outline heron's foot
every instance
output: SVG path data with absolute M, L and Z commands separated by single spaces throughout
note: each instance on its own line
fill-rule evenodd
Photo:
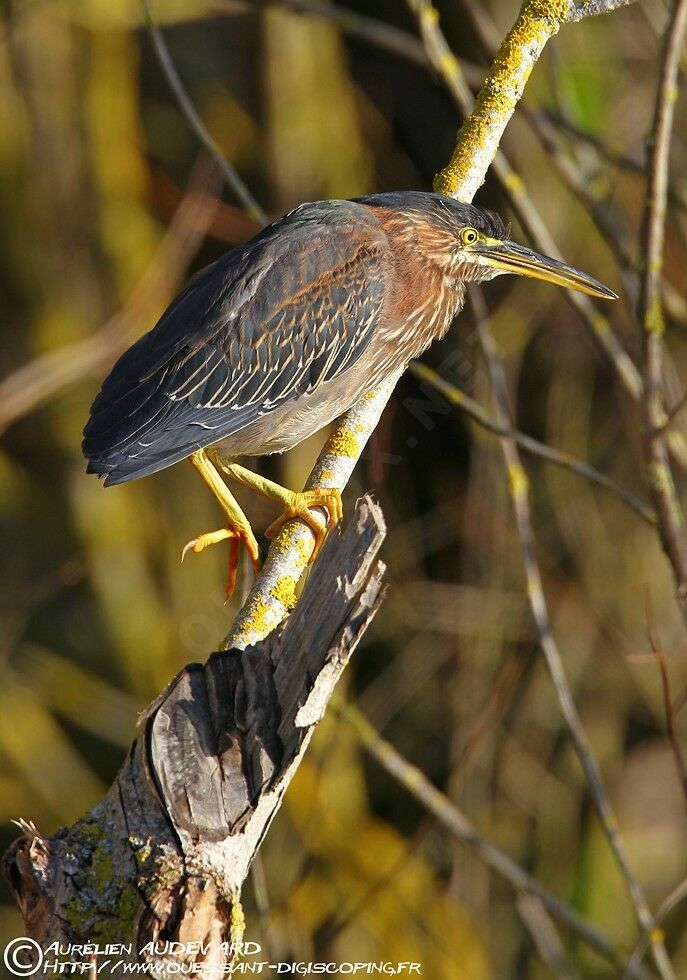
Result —
M 258 544 L 249 525 L 236 525 L 201 534 L 187 543 L 182 550 L 181 561 L 183 561 L 188 552 L 201 553 L 206 547 L 228 539 L 230 543 L 229 551 L 228 574 L 226 590 L 227 599 L 231 597 L 235 588 L 241 543 L 245 546 L 250 556 L 256 575 L 260 572 L 261 565 Z
M 309 526 L 315 537 L 315 546 L 310 561 L 315 559 L 321 546 L 330 530 L 338 524 L 343 515 L 343 510 L 340 490 L 333 488 L 321 488 L 300 492 L 296 492 L 280 488 L 284 491 L 281 499 L 285 505 L 284 510 L 280 517 L 267 528 L 265 535 L 271 539 L 277 536 L 285 522 L 297 517 Z M 327 513 L 327 525 L 324 529 L 310 509 L 315 507 L 323 507 Z

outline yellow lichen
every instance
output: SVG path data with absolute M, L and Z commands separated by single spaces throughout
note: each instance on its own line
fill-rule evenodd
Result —
M 297 580 L 289 575 L 282 575 L 270 592 L 271 596 L 281 602 L 288 612 L 295 606 L 297 599 L 296 592 Z
M 236 891 L 232 897 L 232 902 L 230 918 L 230 940 L 233 945 L 237 946 L 242 942 L 246 924 L 239 891 Z
M 282 555 L 289 553 L 293 549 L 297 550 L 298 558 L 298 565 L 305 566 L 309 561 L 312 550 L 305 541 L 301 533 L 301 529 L 302 525 L 298 522 L 294 522 L 287 524 L 273 543 L 272 547 L 275 552 Z
M 360 452 L 359 441 L 353 433 L 346 429 L 342 428 L 335 431 L 328 441 L 326 448 L 327 453 L 337 456 L 343 456 L 357 458 Z
M 273 550 L 278 554 L 285 555 L 293 550 L 296 550 L 296 567 L 304 568 L 309 563 L 312 553 L 312 546 L 309 546 L 308 541 L 301 535 L 301 524 L 294 522 L 291 524 L 287 524 L 284 529 L 275 540 L 272 545 Z
M 298 525 L 295 522 L 284 525 L 278 536 L 274 541 L 272 545 L 273 550 L 280 554 L 284 554 L 290 550 L 290 548 L 296 544 L 298 536 Z
M 518 465 L 508 466 L 508 479 L 511 492 L 514 498 L 525 494 L 528 488 L 528 478 L 522 466 Z
M 269 616 L 271 610 L 269 604 L 264 600 L 256 597 L 251 600 L 246 608 L 246 615 L 237 625 L 238 632 L 242 637 L 250 636 L 254 634 L 261 637 L 267 635 L 272 626 Z
M 514 193 L 519 193 L 523 191 L 525 187 L 524 182 L 520 176 L 514 171 L 510 171 L 507 176 L 504 182 L 506 188 Z
M 473 112 L 465 119 L 449 164 L 436 175 L 433 188 L 438 192 L 449 195 L 457 193 L 474 177 L 473 165 L 476 158 L 498 140 L 520 98 L 539 51 L 568 18 L 570 6 L 568 0 L 526 0 L 513 27 L 504 40 L 493 62 L 492 69 L 477 98 Z
M 657 293 L 651 302 L 644 319 L 644 327 L 647 332 L 656 336 L 662 336 L 665 330 L 665 326 L 660 295 Z

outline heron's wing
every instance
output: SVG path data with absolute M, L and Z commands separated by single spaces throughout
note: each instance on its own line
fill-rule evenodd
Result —
M 342 374 L 358 360 L 368 344 L 382 310 L 390 260 L 388 242 L 370 210 L 352 202 L 325 202 L 303 206 L 200 273 L 168 309 L 154 329 L 132 346 L 116 364 L 95 401 L 84 434 L 83 446 L 91 471 L 107 475 L 107 483 L 120 482 L 158 470 L 241 429 L 284 402 L 305 395 Z

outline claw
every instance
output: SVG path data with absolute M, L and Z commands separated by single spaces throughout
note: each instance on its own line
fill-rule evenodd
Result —
M 267 538 L 272 539 L 278 534 L 284 524 L 294 518 L 299 518 L 311 529 L 315 537 L 315 545 L 310 561 L 314 561 L 322 545 L 328 534 L 339 522 L 343 515 L 343 509 L 340 490 L 334 488 L 322 488 L 293 494 L 293 498 L 287 506 L 281 516 L 269 526 L 265 533 Z M 320 523 L 310 511 L 315 507 L 323 507 L 327 513 L 327 527 L 323 529 Z
M 240 537 L 241 536 L 238 532 L 228 528 L 223 528 L 216 531 L 204 533 L 189 541 L 184 547 L 182 551 L 181 558 L 182 563 L 189 550 L 195 553 L 200 553 L 208 546 L 219 542 L 228 538 Z

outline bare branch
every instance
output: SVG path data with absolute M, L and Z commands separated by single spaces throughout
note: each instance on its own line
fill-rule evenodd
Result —
M 576 0 L 571 5 L 570 11 L 568 15 L 568 20 L 574 22 L 591 16 L 595 16 L 611 12 L 635 2 L 637 0 Z
M 230 165 L 201 120 L 179 76 L 160 30 L 154 22 L 151 9 L 150 0 L 143 0 L 144 12 L 156 55 L 169 86 L 177 101 L 180 109 L 201 143 L 209 152 L 222 172 L 228 184 L 249 215 L 262 224 L 266 224 L 269 219 L 234 167 Z
M 567 927 L 605 958 L 618 965 L 621 960 L 609 942 L 596 928 L 580 919 L 572 909 L 549 892 L 506 854 L 487 841 L 475 828 L 464 813 L 433 785 L 420 769 L 410 763 L 387 741 L 375 729 L 355 707 L 336 698 L 331 701 L 331 708 L 351 726 L 368 752 L 391 775 L 431 814 L 493 871 L 505 880 L 517 891 L 536 896 L 556 920 Z
M 591 483 L 616 495 L 646 522 L 653 526 L 657 523 L 653 510 L 631 493 L 590 465 L 567 454 L 559 451 L 508 425 L 503 425 L 465 392 L 443 379 L 439 373 L 421 362 L 411 362 L 408 369 L 418 377 L 442 393 L 450 403 L 461 409 L 482 427 L 497 435 L 512 438 L 520 447 L 531 455 L 541 458 L 586 479 Z
M 501 437 L 501 443 L 521 546 L 527 594 L 539 636 L 540 644 L 567 729 L 576 754 L 583 770 L 588 788 L 602 827 L 621 873 L 627 884 L 639 924 L 652 938 L 652 953 L 661 978 L 674 977 L 661 937 L 652 931 L 654 922 L 640 883 L 630 865 L 616 816 L 608 798 L 568 683 L 562 658 L 553 633 L 536 554 L 528 497 L 528 480 L 521 463 L 516 443 L 511 437 Z M 486 308 L 480 291 L 476 289 L 470 291 L 492 387 L 498 420 L 504 425 L 508 424 L 509 414 L 506 382 L 488 322 Z
M 675 906 L 687 898 L 687 877 L 677 885 L 661 903 L 656 911 L 654 918 L 655 927 L 659 928 L 666 917 Z M 650 937 L 645 933 L 635 948 L 628 962 L 622 975 L 622 980 L 628 980 L 636 969 L 640 966 L 642 958 L 649 945 Z
M 643 329 L 644 409 L 645 431 L 643 443 L 649 488 L 657 515 L 662 546 L 672 565 L 679 596 L 684 601 L 687 588 L 687 544 L 683 517 L 673 481 L 666 439 L 661 429 L 665 419 L 663 400 L 662 370 L 664 322 L 661 295 L 661 281 L 668 186 L 669 153 L 677 91 L 677 77 L 687 24 L 687 0 L 675 0 L 671 6 L 664 42 L 651 135 L 648 144 L 648 182 L 643 224 L 643 270 L 638 308 L 638 317 Z M 687 617 L 687 609 L 682 601 L 683 612 Z
M 205 237 L 216 211 L 215 199 L 207 194 L 211 179 L 206 162 L 195 168 L 190 180 L 188 192 L 181 202 L 153 259 L 125 305 L 90 336 L 85 339 L 62 347 L 35 359 L 0 382 L 0 432 L 19 419 L 44 404 L 68 386 L 92 373 L 98 373 L 110 365 L 132 340 L 135 329 L 170 299 Z
M 674 758 L 681 787 L 685 801 L 687 805 L 687 767 L 677 735 L 675 727 L 675 714 L 672 701 L 669 676 L 665 657 L 660 645 L 654 620 L 650 592 L 647 587 L 646 594 L 646 623 L 647 637 L 651 651 L 659 668 L 661 679 L 667 734 Z
M 546 909 L 540 899 L 531 895 L 523 894 L 518 897 L 516 901 L 517 910 L 531 935 L 543 961 L 555 975 L 563 980 L 575 980 L 579 976 L 572 968 L 566 956 L 565 951 Z

